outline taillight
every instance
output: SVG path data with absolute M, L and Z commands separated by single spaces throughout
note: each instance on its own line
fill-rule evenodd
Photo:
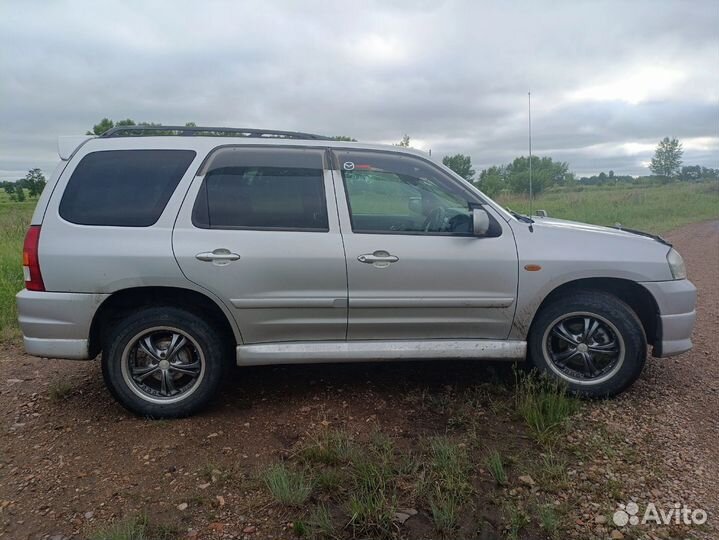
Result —
M 25 237 L 23 249 L 23 270 L 26 290 L 35 291 L 45 291 L 45 288 L 40 269 L 38 253 L 39 241 L 41 227 L 38 225 L 31 225 Z

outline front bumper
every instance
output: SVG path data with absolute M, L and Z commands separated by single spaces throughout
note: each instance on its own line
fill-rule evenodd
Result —
M 653 357 L 665 357 L 677 355 L 692 349 L 691 337 L 696 317 L 696 288 L 688 279 L 679 280 L 641 283 L 653 296 L 657 303 L 659 310 L 657 321 L 657 338 L 653 346 Z
M 24 346 L 27 353 L 36 356 L 54 358 L 89 359 L 89 339 L 91 323 L 97 308 L 110 295 L 100 294 L 45 292 L 29 291 L 24 289 L 16 295 L 19 322 L 23 337 Z

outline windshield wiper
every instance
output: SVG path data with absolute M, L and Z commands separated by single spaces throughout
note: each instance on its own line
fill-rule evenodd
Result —
M 534 223 L 534 220 L 530 218 L 531 217 L 519 213 L 509 208 L 507 208 L 507 210 L 512 216 L 521 221 L 527 223 Z

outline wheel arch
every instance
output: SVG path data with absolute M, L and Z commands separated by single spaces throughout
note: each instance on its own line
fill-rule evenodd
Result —
M 526 334 L 530 335 L 538 315 L 544 307 L 557 299 L 577 291 L 599 291 L 611 294 L 627 304 L 634 312 L 641 322 L 648 344 L 654 345 L 661 341 L 661 327 L 658 322 L 659 307 L 651 292 L 637 282 L 628 279 L 605 277 L 593 277 L 576 279 L 560 284 L 549 292 L 541 301 L 534 312 Z
M 234 349 L 238 343 L 242 343 L 241 336 L 226 307 L 215 299 L 201 292 L 180 287 L 160 286 L 146 286 L 122 289 L 113 293 L 102 302 L 94 314 L 90 328 L 88 349 L 91 359 L 101 352 L 104 340 L 114 321 L 129 313 L 135 311 L 139 308 L 164 305 L 183 308 L 206 317 L 221 334 L 225 342 Z

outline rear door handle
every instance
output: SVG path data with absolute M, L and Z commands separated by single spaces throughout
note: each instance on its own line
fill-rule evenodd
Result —
M 204 252 L 198 253 L 195 257 L 199 260 L 205 262 L 212 262 L 220 265 L 227 264 L 232 261 L 239 260 L 240 256 L 239 254 L 230 252 L 230 250 L 223 248 L 219 248 L 209 252 Z
M 369 254 L 358 255 L 357 260 L 362 263 L 368 264 L 372 264 L 376 267 L 382 268 L 387 266 L 392 263 L 399 261 L 399 257 L 392 255 L 385 251 L 379 250 Z

